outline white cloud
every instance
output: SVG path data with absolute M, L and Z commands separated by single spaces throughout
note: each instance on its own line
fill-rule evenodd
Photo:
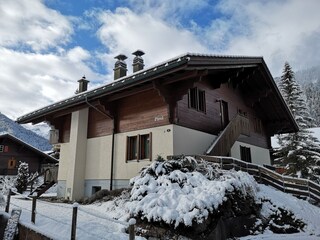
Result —
M 88 52 L 79 47 L 57 54 L 43 54 L 18 52 L 4 48 L 0 48 L 0 64 L 1 68 L 0 77 L 2 85 L 0 97 L 1 107 L 1 111 L 10 117 L 15 118 L 21 115 L 39 108 L 61 99 L 73 95 L 78 86 L 77 80 L 85 74 L 88 80 L 94 79 L 97 80 L 102 80 L 103 76 L 94 73 L 87 65 L 84 61 L 88 59 Z M 93 87 L 96 82 L 91 82 L 89 86 Z
M 139 14 L 148 12 L 152 14 L 153 18 L 156 18 L 180 25 L 182 19 L 187 18 L 191 13 L 198 12 L 200 13 L 203 10 L 207 10 L 210 5 L 210 1 L 206 0 L 178 0 L 180 1 L 164 0 L 161 1 L 157 0 L 129 0 L 129 4 L 131 9 L 135 12 Z
M 41 0 L 0 0 L 0 14 L 1 18 L 0 25 L 0 46 L 20 48 L 23 47 L 32 47 L 30 48 L 37 51 L 46 49 L 50 47 L 54 47 L 57 45 L 64 44 L 70 41 L 70 37 L 73 32 L 73 29 L 71 24 L 67 17 L 54 10 L 48 8 L 43 4 Z
M 186 52 L 207 52 L 207 49 L 200 44 L 196 36 L 188 30 L 176 27 L 167 23 L 160 19 L 156 18 L 150 13 L 145 13 L 137 14 L 126 8 L 118 8 L 114 13 L 110 11 L 100 12 L 99 17 L 102 25 L 98 32 L 98 37 L 106 47 L 110 50 L 106 56 L 105 54 L 106 64 L 109 64 L 108 68 L 112 69 L 114 61 L 113 57 L 121 53 L 125 54 L 129 57 L 132 52 L 138 49 L 145 51 L 145 62 L 147 66 L 151 65 Z
M 206 30 L 206 34 L 209 39 L 220 35 L 224 49 L 223 52 L 230 54 L 254 55 L 263 56 L 272 72 L 276 76 L 280 75 L 284 62 L 289 61 L 296 70 L 314 65 L 319 65 L 320 57 L 316 50 L 320 48 L 320 17 L 319 13 L 320 3 L 318 0 L 313 0 L 303 1 L 299 0 L 281 1 L 276 0 L 264 1 L 258 1 L 246 0 L 242 1 L 230 0 L 220 1 L 220 9 L 225 14 L 223 18 L 213 21 L 211 27 Z

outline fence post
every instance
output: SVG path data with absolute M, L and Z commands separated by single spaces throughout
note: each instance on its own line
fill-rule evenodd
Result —
M 136 220 L 133 218 L 132 217 L 129 221 L 129 240 L 134 240 L 135 238 L 135 230 L 134 230 L 135 228 Z
M 258 166 L 259 173 L 259 177 L 260 185 L 262 183 L 261 170 L 260 166 Z
M 34 225 L 35 224 L 36 212 L 36 202 L 37 198 L 36 196 L 32 196 L 32 208 L 31 217 L 31 221 Z
M 7 197 L 7 201 L 5 209 L 5 212 L 9 213 L 10 204 L 11 194 L 11 189 L 9 189 Z
M 77 213 L 79 204 L 78 203 L 74 203 L 73 206 L 72 220 L 71 233 L 71 240 L 75 240 L 76 238 L 76 233 L 77 217 Z

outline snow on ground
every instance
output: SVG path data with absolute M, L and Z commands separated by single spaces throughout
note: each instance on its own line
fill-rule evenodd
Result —
M 124 231 L 127 225 L 129 215 L 130 199 L 130 193 L 125 193 L 112 201 L 104 202 L 99 202 L 89 205 L 80 205 L 78 213 L 77 232 L 77 239 L 80 240 L 124 239 L 128 239 L 128 235 Z M 293 212 L 297 219 L 301 219 L 306 225 L 304 232 L 293 234 L 274 234 L 269 231 L 259 235 L 242 237 L 241 240 L 263 239 L 270 240 L 279 240 L 283 239 L 290 240 L 306 239 L 307 240 L 320 239 L 320 208 L 310 204 L 307 201 L 296 198 L 289 194 L 284 193 L 267 186 L 258 184 L 257 198 L 262 199 L 270 199 L 273 204 L 289 211 Z M 11 201 L 12 204 L 10 209 L 18 207 L 22 209 L 21 223 L 34 230 L 52 238 L 61 240 L 70 239 L 71 230 L 72 208 L 72 204 L 52 203 L 46 202 L 42 200 L 37 200 L 37 215 L 35 224 L 31 224 L 31 200 L 24 199 L 20 196 L 12 196 Z M 267 215 L 274 207 L 267 201 L 265 201 L 262 210 L 262 214 Z M 192 196 L 196 198 L 197 194 Z M 138 237 L 135 239 L 144 239 Z M 4 209 L 0 207 L 0 211 Z
M 72 204 L 52 203 L 39 200 L 37 201 L 36 214 L 36 224 L 31 223 L 31 211 L 32 201 L 28 199 L 24 199 L 20 196 L 11 196 L 11 202 L 12 204 L 10 210 L 18 207 L 22 209 L 22 214 L 20 220 L 22 224 L 53 239 L 61 240 L 70 239 L 71 233 L 72 208 Z M 127 223 L 122 224 L 122 222 L 114 220 L 104 214 L 99 213 L 99 208 L 87 206 L 80 206 L 78 211 L 77 226 L 77 240 L 85 240 L 89 239 L 94 240 L 102 239 L 115 240 L 127 239 L 130 237 L 124 232 L 127 225 Z M 135 239 L 144 239 L 138 237 Z
M 242 237 L 241 240 L 263 239 L 270 240 L 284 239 L 289 240 L 307 239 L 306 240 L 320 239 L 320 208 L 309 203 L 305 200 L 302 200 L 292 196 L 292 195 L 276 190 L 274 188 L 260 184 L 259 185 L 258 197 L 261 199 L 269 199 L 276 205 L 292 212 L 293 212 L 296 218 L 300 219 L 308 225 L 304 228 L 305 232 L 293 234 L 274 234 L 271 232 L 266 232 L 263 234 L 252 236 Z M 268 207 L 266 203 L 262 208 Z M 263 209 L 263 211 L 268 211 L 268 209 Z

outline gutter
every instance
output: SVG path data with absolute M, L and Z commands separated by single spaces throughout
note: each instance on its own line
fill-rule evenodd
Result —
M 114 157 L 114 148 L 115 130 L 115 121 L 114 116 L 113 116 L 102 111 L 96 107 L 89 103 L 87 97 L 85 97 L 85 100 L 86 104 L 96 110 L 96 111 L 109 118 L 113 121 L 112 137 L 111 154 L 111 158 L 110 175 L 110 190 L 113 190 L 113 175 Z

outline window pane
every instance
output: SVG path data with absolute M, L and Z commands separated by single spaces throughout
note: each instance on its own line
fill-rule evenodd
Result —
M 150 135 L 148 134 L 146 135 L 141 135 L 141 144 L 140 148 L 141 152 L 141 159 L 146 159 L 150 157 L 149 154 L 150 156 Z
M 128 153 L 127 160 L 130 160 L 137 159 L 137 136 L 132 136 L 134 137 L 128 137 L 127 150 Z
M 190 88 L 189 95 L 189 107 L 192 108 L 197 109 L 197 88 L 192 88 L 191 90 Z
M 206 106 L 205 95 L 205 91 L 200 91 L 200 89 L 198 93 L 199 99 L 199 109 L 197 110 L 204 112 L 206 111 Z

